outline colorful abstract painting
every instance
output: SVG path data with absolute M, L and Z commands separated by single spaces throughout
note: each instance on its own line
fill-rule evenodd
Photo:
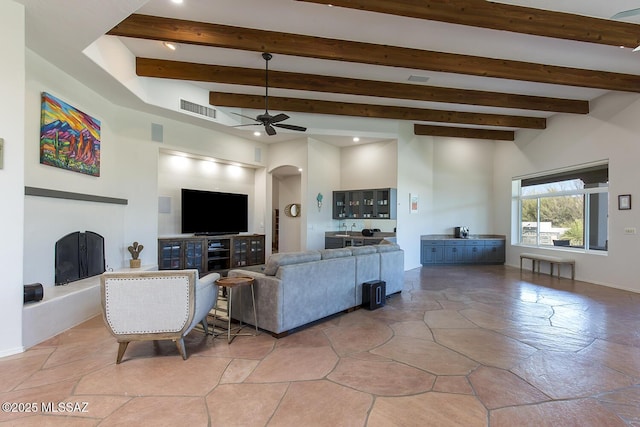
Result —
M 40 163 L 94 176 L 100 176 L 100 121 L 90 116 L 49 94 L 42 92 L 42 100 L 40 146 Z

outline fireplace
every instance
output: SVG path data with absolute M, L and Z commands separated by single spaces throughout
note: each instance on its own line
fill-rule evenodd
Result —
M 83 232 L 76 232 L 68 234 L 56 242 L 55 249 L 55 285 L 63 285 L 73 281 L 101 274 L 105 271 L 104 246 L 104 238 L 100 235 L 90 231 Z

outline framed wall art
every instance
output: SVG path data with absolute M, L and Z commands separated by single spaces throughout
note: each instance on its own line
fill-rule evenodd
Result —
M 631 210 L 631 196 L 630 194 L 627 194 L 623 195 L 619 195 L 618 198 L 618 209 L 621 210 Z
M 93 117 L 81 111 L 61 100 L 43 91 L 42 95 L 41 118 L 40 147 L 40 164 L 52 166 L 94 176 L 100 176 L 100 155 L 101 147 L 100 138 L 101 122 Z
M 418 213 L 419 207 L 419 196 L 416 194 L 410 194 L 410 213 Z

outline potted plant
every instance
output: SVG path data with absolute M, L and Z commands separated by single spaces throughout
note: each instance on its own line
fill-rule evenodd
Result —
M 133 258 L 130 261 L 130 267 L 133 268 L 139 268 L 141 265 L 141 260 L 139 259 L 139 255 L 142 250 L 145 247 L 137 242 L 133 242 L 132 246 L 128 246 L 128 250 Z

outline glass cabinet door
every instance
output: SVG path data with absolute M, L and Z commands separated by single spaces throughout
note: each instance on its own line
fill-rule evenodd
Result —
M 184 258 L 185 262 L 185 268 L 190 269 L 197 269 L 201 274 L 203 270 L 203 243 L 202 239 L 197 241 L 185 241 L 185 254 Z
M 248 239 L 244 238 L 234 238 L 234 244 L 233 263 L 235 267 L 239 267 L 248 265 L 248 250 L 249 248 Z
M 362 203 L 361 208 L 362 218 L 374 218 L 375 216 L 374 210 L 375 206 L 375 202 L 376 192 L 375 190 L 364 190 L 361 192 L 362 198 Z
M 362 218 L 362 192 L 358 191 L 348 191 L 348 203 L 347 218 Z
M 386 219 L 390 218 L 390 206 L 389 193 L 390 193 L 388 189 L 381 190 L 376 190 L 376 198 L 377 218 Z
M 160 246 L 159 257 L 159 269 L 163 270 L 168 269 L 181 269 L 181 242 L 170 242 L 161 242 Z
M 348 205 L 347 192 L 337 191 L 333 193 L 333 219 L 342 219 L 347 217 L 347 209 Z

